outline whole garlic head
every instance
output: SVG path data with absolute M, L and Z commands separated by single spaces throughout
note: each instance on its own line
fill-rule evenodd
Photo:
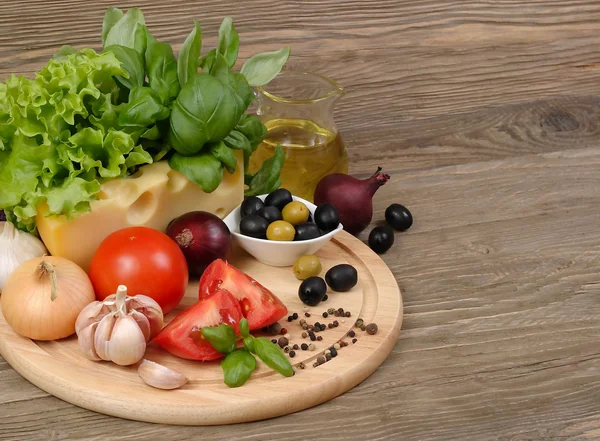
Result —
M 117 364 L 125 366 L 135 364 L 143 358 L 147 343 L 152 338 L 162 329 L 164 316 L 161 309 L 157 302 L 149 297 L 142 295 L 127 297 L 127 286 L 121 285 L 117 288 L 117 293 L 107 297 L 104 301 L 93 302 L 86 306 L 79 315 L 76 322 L 76 332 L 78 336 L 78 341 L 84 355 L 91 360 L 101 360 L 112 361 Z

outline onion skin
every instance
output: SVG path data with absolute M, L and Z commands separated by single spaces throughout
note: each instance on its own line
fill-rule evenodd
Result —
M 324 203 L 329 203 L 333 205 L 337 208 L 340 215 L 340 221 L 343 225 L 345 230 L 351 234 L 356 235 L 363 231 L 369 224 L 372 220 L 373 210 L 372 199 L 376 191 L 390 179 L 389 175 L 381 172 L 382 168 L 378 167 L 377 171 L 369 178 L 364 180 L 360 180 L 349 175 L 336 173 L 325 176 L 316 187 L 314 195 L 314 202 L 317 206 Z
M 185 214 L 173 220 L 167 227 L 166 234 L 174 240 L 182 251 L 188 264 L 190 275 L 194 277 L 200 277 L 209 264 L 218 259 L 227 260 L 231 251 L 232 245 L 231 233 L 225 223 L 216 215 L 201 211 L 193 211 Z
M 44 256 L 28 260 L 19 266 L 10 276 L 3 290 L 0 300 L 4 317 L 6 321 L 17 334 L 36 340 L 55 340 L 68 337 L 75 333 L 75 325 L 78 315 L 87 305 L 95 300 L 95 296 L 91 282 L 84 270 L 72 262 L 64 258 L 53 256 Z M 56 298 L 52 300 L 51 287 L 52 283 L 51 270 L 56 275 Z

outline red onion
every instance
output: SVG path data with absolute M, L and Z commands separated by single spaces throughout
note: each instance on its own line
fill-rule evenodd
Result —
M 179 246 L 186 258 L 191 276 L 199 277 L 210 263 L 217 259 L 222 259 L 226 260 L 231 250 L 232 244 L 231 234 L 227 226 L 220 218 L 213 214 L 201 211 L 194 211 L 183 215 L 171 221 L 165 233 L 174 240 Z
M 316 187 L 314 197 L 314 204 L 319 205 L 325 203 L 333 204 L 338 210 L 340 215 L 340 221 L 343 225 L 345 230 L 354 235 L 356 235 L 365 229 L 369 224 L 372 218 L 373 211 L 372 198 L 376 191 L 390 179 L 389 175 L 381 172 L 382 168 L 379 166 L 374 175 L 365 180 L 360 180 L 349 175 L 337 173 L 325 176 Z

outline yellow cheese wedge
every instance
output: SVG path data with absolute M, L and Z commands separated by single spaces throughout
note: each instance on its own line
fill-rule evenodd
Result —
M 91 211 L 76 216 L 69 220 L 64 216 L 54 216 L 46 217 L 48 207 L 45 203 L 39 206 L 36 221 L 39 233 L 51 255 L 64 257 L 76 263 L 87 271 L 93 255 L 103 239 L 113 232 L 131 226 L 145 226 L 164 231 L 171 220 L 185 213 L 198 210 L 210 212 L 223 218 L 242 202 L 244 189 L 242 165 L 243 158 L 240 152 L 238 156 L 238 166 L 233 175 L 224 171 L 222 183 L 213 193 L 206 193 L 180 173 L 171 169 L 166 161 L 161 161 L 141 167 L 137 173 L 127 178 L 109 180 L 102 184 L 99 200 L 91 202 Z

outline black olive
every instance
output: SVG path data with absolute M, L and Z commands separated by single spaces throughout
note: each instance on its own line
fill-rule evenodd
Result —
M 293 201 L 292 195 L 290 191 L 284 188 L 279 188 L 268 195 L 265 200 L 265 206 L 273 206 L 277 207 L 280 211 L 289 203 Z
M 357 284 L 358 278 L 357 270 L 352 266 L 348 264 L 339 264 L 328 270 L 325 276 L 326 283 L 333 291 L 342 292 L 348 291 L 354 287 Z
M 326 232 L 329 232 L 336 229 L 339 225 L 340 219 L 339 213 L 337 209 L 334 205 L 325 203 L 318 206 L 314 214 L 314 218 L 316 223 L 320 229 Z
M 326 294 L 327 290 L 327 286 L 325 282 L 321 277 L 314 276 L 306 279 L 302 282 L 299 288 L 298 294 L 301 301 L 305 304 L 309 306 L 315 306 L 319 304 L 323 299 Z
M 280 210 L 276 207 L 272 206 L 265 206 L 258 210 L 257 214 L 268 221 L 269 224 L 278 220 L 283 220 L 282 214 Z
M 320 236 L 320 232 L 319 228 L 316 224 L 307 222 L 295 226 L 296 232 L 295 241 L 300 241 L 312 239 L 316 238 Z
M 262 239 L 266 239 L 266 232 L 269 225 L 268 221 L 256 214 L 252 214 L 242 218 L 240 222 L 240 230 L 241 234 L 252 237 Z
M 368 244 L 372 250 L 379 254 L 383 254 L 390 249 L 394 242 L 394 232 L 392 228 L 386 225 L 382 226 L 376 227 L 369 233 Z
M 385 212 L 385 218 L 387 222 L 390 226 L 396 230 L 401 231 L 405 231 L 411 227 L 413 223 L 413 219 L 411 213 L 407 208 L 400 204 L 394 203 L 387 208 Z
M 253 196 L 245 199 L 242 203 L 240 207 L 240 211 L 241 217 L 244 217 L 251 214 L 257 214 L 258 210 L 265 206 L 263 202 L 259 197 Z

